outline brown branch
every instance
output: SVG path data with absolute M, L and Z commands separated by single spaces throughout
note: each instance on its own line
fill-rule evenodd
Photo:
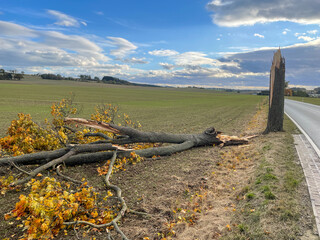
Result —
M 17 181 L 11 184 L 13 186 L 20 185 L 25 183 L 32 179 L 34 177 L 41 172 L 53 166 L 61 163 L 67 159 L 71 156 L 76 154 L 76 151 L 73 149 L 71 150 L 63 156 L 54 160 L 51 161 L 41 166 L 30 172 L 29 176 L 23 179 Z
M 30 173 L 17 166 L 14 162 L 10 162 L 10 164 L 21 172 L 27 175 L 30 175 Z
M 75 225 L 74 224 L 73 228 L 75 235 L 78 240 L 80 240 L 80 239 L 77 232 L 75 227 L 77 226 Z
M 57 175 L 63 178 L 76 184 L 83 184 L 83 182 L 76 180 L 68 176 L 62 174 L 60 170 L 61 165 L 58 165 L 56 168 Z
M 151 215 L 145 212 L 141 212 L 130 209 L 128 209 L 127 212 L 130 213 L 137 215 L 141 215 L 146 217 L 149 218 L 151 217 Z
M 105 134 L 101 133 L 102 132 L 99 132 L 95 133 L 88 133 L 84 134 L 84 137 L 99 137 L 103 138 L 107 140 L 111 140 L 111 138 Z

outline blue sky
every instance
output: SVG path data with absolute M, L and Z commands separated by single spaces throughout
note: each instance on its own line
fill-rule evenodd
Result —
M 108 75 L 135 82 L 175 86 L 223 87 L 241 89 L 261 89 L 269 86 L 269 73 L 273 54 L 280 46 L 286 61 L 286 80 L 290 81 L 290 85 L 311 88 L 320 86 L 320 2 L 312 0 L 271 0 L 267 1 L 247 0 L 165 0 L 158 1 L 144 0 L 90 0 L 65 1 L 59 0 L 51 1 L 29 0 L 0 0 L 0 67 L 6 69 L 15 69 L 29 73 L 57 73 L 67 76 L 76 76 L 84 74 L 101 77 Z

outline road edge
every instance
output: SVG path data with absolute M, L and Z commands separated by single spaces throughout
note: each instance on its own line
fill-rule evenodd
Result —
M 286 112 L 285 111 L 286 116 L 296 125 L 301 132 L 307 139 L 317 154 L 320 159 L 320 150 L 310 137 L 298 123 Z

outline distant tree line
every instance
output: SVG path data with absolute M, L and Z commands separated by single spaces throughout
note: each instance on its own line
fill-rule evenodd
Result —
M 114 77 L 110 76 L 105 76 L 101 79 L 98 77 L 91 77 L 91 75 L 84 75 L 86 74 L 79 75 L 79 77 L 78 78 L 68 77 L 63 77 L 62 75 L 58 74 L 42 74 L 40 75 L 42 79 L 59 80 L 68 80 L 86 82 L 97 82 L 109 84 L 126 85 L 140 86 L 153 87 L 158 87 L 154 85 L 144 84 L 132 83 L 128 81 L 119 79 L 119 78 Z
M 99 77 L 96 77 L 92 78 L 91 75 L 79 75 L 79 77 L 78 78 L 70 77 L 66 77 L 59 74 L 55 74 L 47 73 L 45 74 L 40 74 L 40 76 L 42 79 L 53 80 L 63 80 L 80 81 L 94 81 L 98 82 L 100 81 Z
M 43 79 L 50 80 L 66 80 L 73 81 L 90 82 L 94 82 L 110 84 L 127 85 L 139 86 L 152 87 L 159 87 L 159 86 L 147 84 L 132 83 L 128 81 L 122 80 L 118 78 L 110 76 L 104 76 L 101 80 L 99 77 L 95 76 L 96 77 L 91 77 L 91 75 L 87 75 L 83 74 L 78 76 L 79 77 L 67 77 L 63 76 L 60 74 L 47 73 L 41 74 L 39 73 L 34 75 L 39 76 Z M 24 72 L 19 73 L 18 74 L 16 70 L 9 70 L 5 71 L 4 69 L 0 69 L 0 80 L 21 80 L 24 76 Z
M 16 70 L 11 70 L 5 71 L 4 69 L 0 69 L 0 80 L 21 80 L 23 77 L 24 72 L 23 74 L 23 72 L 19 73 L 18 74 Z
M 111 84 L 127 85 L 132 85 L 132 83 L 124 80 L 121 80 L 121 79 L 110 76 L 104 76 L 101 81 L 104 83 Z
M 292 96 L 307 97 L 309 97 L 309 94 L 308 94 L 306 89 L 304 88 L 291 88 L 292 92 Z
M 316 94 L 320 94 L 320 87 L 318 87 L 314 89 L 314 93 Z
M 42 79 L 57 80 L 77 80 L 71 77 L 63 77 L 62 75 L 58 74 L 50 74 L 46 73 L 48 74 L 42 74 L 40 75 Z

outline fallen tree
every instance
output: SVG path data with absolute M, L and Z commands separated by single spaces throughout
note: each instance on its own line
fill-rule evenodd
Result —
M 1 158 L 0 165 L 11 165 L 28 176 L 11 183 L 11 187 L 18 186 L 28 182 L 46 170 L 50 168 L 56 169 L 58 175 L 71 182 L 81 184 L 83 183 L 68 176 L 64 176 L 60 171 L 61 164 L 70 165 L 76 165 L 101 162 L 108 165 L 107 172 L 104 181 L 106 188 L 114 191 L 117 201 L 121 207 L 117 215 L 112 221 L 102 224 L 94 224 L 89 221 L 68 219 L 60 223 L 64 225 L 73 226 L 76 235 L 77 234 L 75 226 L 82 225 L 88 225 L 95 228 L 104 228 L 112 226 L 122 239 L 128 239 L 122 231 L 118 227 L 117 223 L 127 211 L 137 214 L 145 214 L 128 209 L 124 200 L 121 195 L 121 189 L 111 184 L 109 180 L 116 158 L 129 158 L 133 153 L 145 158 L 150 158 L 156 156 L 162 156 L 169 155 L 196 147 L 217 145 L 221 147 L 231 145 L 236 145 L 247 144 L 250 138 L 255 136 L 246 137 L 226 136 L 212 127 L 199 134 L 177 134 L 150 132 L 144 132 L 133 128 L 100 121 L 96 121 L 79 118 L 65 118 L 63 123 L 69 126 L 64 126 L 64 128 L 75 132 L 74 127 L 79 125 L 88 127 L 90 129 L 98 129 L 104 132 L 97 132 L 91 131 L 86 133 L 84 137 L 96 137 L 100 140 L 84 144 L 68 144 L 64 147 L 53 151 L 44 151 L 11 157 Z M 152 147 L 143 149 L 132 149 L 138 143 L 151 143 L 156 144 Z M 31 165 L 34 164 L 41 165 L 29 172 L 25 171 L 18 166 L 23 165 Z M 113 239 L 107 229 L 108 239 Z M 111 137 L 106 133 L 112 133 Z
M 155 156 L 161 156 L 170 155 L 174 153 L 184 151 L 191 148 L 196 147 L 212 145 L 216 145 L 223 146 L 247 144 L 249 139 L 255 136 L 241 137 L 224 135 L 213 127 L 209 128 L 200 134 L 175 134 L 151 132 L 144 132 L 128 127 L 119 126 L 114 124 L 95 121 L 78 118 L 65 118 L 65 124 L 72 124 L 83 125 L 92 128 L 107 131 L 116 135 L 113 139 L 104 134 L 100 133 L 89 133 L 85 136 L 97 136 L 104 139 L 88 144 L 84 144 L 70 145 L 64 148 L 52 151 L 47 151 L 0 159 L 0 164 L 11 164 L 12 162 L 16 164 L 46 164 L 64 156 L 66 156 L 58 163 L 63 162 L 67 165 L 74 165 L 104 161 L 110 159 L 113 155 L 113 151 L 118 150 L 118 157 L 129 157 L 132 151 L 140 156 L 147 158 Z M 136 150 L 120 146 L 123 145 L 133 144 L 135 143 L 171 143 L 172 145 Z M 56 163 L 47 166 L 51 167 L 58 164 Z

